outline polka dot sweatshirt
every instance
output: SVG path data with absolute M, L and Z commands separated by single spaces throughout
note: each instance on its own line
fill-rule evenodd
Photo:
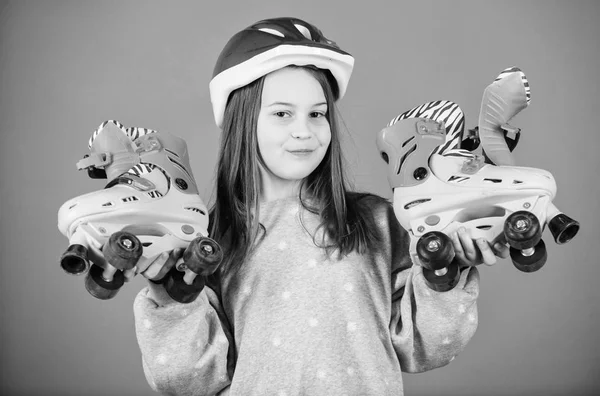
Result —
M 166 395 L 271 395 L 282 396 L 305 395 L 345 395 L 378 396 L 403 394 L 402 372 L 422 372 L 446 365 L 462 350 L 475 332 L 477 324 L 478 273 L 476 267 L 462 268 L 459 285 L 445 294 L 430 290 L 424 282 L 421 267 L 413 265 L 408 254 L 409 236 L 398 224 L 391 205 L 381 199 L 373 199 L 371 207 L 383 242 L 363 255 L 352 253 L 339 259 L 336 253 L 329 256 L 314 243 L 318 224 L 318 217 L 302 208 L 297 199 L 290 198 L 264 203 L 260 209 L 260 219 L 267 232 L 239 272 L 223 277 L 220 284 L 221 298 L 208 286 L 192 304 L 179 304 L 171 300 L 160 285 L 150 284 L 137 295 L 134 305 L 136 331 L 146 377 L 153 390 Z

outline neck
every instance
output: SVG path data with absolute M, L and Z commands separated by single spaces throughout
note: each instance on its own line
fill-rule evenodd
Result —
M 260 202 L 267 202 L 290 197 L 297 196 L 299 195 L 300 181 L 292 181 L 279 179 L 263 178 L 261 185 L 261 189 Z
M 279 177 L 259 163 L 260 179 L 261 188 L 259 200 L 261 203 L 293 197 L 298 197 L 300 192 L 300 187 L 302 183 L 302 179 L 286 179 Z

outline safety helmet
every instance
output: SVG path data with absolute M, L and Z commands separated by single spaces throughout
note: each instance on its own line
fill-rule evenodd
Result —
M 209 87 L 215 121 L 218 127 L 222 126 L 225 108 L 231 92 L 271 72 L 290 65 L 313 65 L 319 68 L 329 70 L 337 82 L 339 93 L 337 100 L 344 96 L 353 69 L 354 59 L 350 54 L 340 49 L 336 43 L 326 38 L 317 27 L 298 18 L 282 17 L 259 21 L 234 35 L 225 46 L 218 58 Z

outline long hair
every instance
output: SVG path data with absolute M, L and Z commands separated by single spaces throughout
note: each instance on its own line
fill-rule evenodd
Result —
M 210 234 L 224 249 L 223 271 L 236 270 L 242 265 L 260 236 L 266 231 L 259 222 L 259 206 L 260 180 L 259 164 L 261 160 L 257 139 L 257 124 L 265 76 L 231 93 L 225 110 L 217 170 L 216 199 L 210 214 L 211 219 Z M 365 197 L 381 199 L 369 194 L 352 193 L 348 191 L 346 177 L 344 173 L 337 110 L 334 99 L 338 97 L 338 88 L 333 76 L 329 71 L 310 66 L 287 66 L 305 69 L 320 83 L 326 99 L 328 110 L 326 115 L 331 131 L 331 142 L 322 161 L 314 171 L 301 182 L 299 196 L 304 208 L 319 215 L 329 243 L 314 241 L 329 251 L 337 249 L 340 256 L 356 251 L 365 253 L 368 247 L 379 241 L 371 211 L 372 200 Z M 311 199 L 307 200 L 304 193 Z

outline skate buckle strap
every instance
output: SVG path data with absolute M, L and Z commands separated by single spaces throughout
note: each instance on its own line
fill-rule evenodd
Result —
M 104 189 L 112 187 L 116 185 L 125 184 L 130 186 L 134 188 L 139 191 L 147 191 L 155 189 L 156 187 L 152 182 L 148 180 L 132 174 L 125 173 L 108 183 Z
M 417 121 L 416 126 L 417 133 L 423 135 L 440 135 L 445 136 L 445 126 L 443 121 L 437 121 L 426 119 L 428 120 L 421 120 Z
M 84 158 L 77 162 L 77 166 L 78 170 L 86 169 L 92 167 L 104 167 L 112 163 L 112 157 L 111 153 L 93 153 L 90 155 L 85 155 Z
M 465 160 L 461 169 L 461 173 L 472 175 L 478 172 L 485 164 L 485 158 L 481 155 L 477 154 L 472 158 Z
M 499 127 L 505 132 L 505 136 L 508 138 L 512 140 L 516 140 L 521 130 L 520 128 L 511 126 L 507 122 Z
M 159 140 L 154 136 L 148 135 L 139 138 L 134 142 L 136 145 L 136 152 L 148 152 L 162 149 L 162 146 Z

